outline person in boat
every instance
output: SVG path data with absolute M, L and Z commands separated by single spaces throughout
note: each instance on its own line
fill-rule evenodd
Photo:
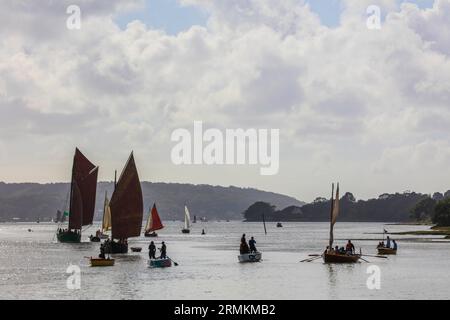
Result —
M 250 242 L 249 240 L 250 252 L 253 253 L 257 252 L 256 245 L 256 240 L 255 242 L 254 237 L 251 237 L 251 238 Z
M 384 242 L 379 242 L 378 246 L 376 247 L 379 248 L 384 248 Z
M 105 246 L 106 245 L 102 244 L 101 243 L 100 250 L 99 258 L 104 259 L 105 259 Z
M 149 258 L 152 259 L 156 259 L 156 247 L 153 241 L 151 241 L 151 242 L 148 249 L 149 249 Z
M 206 235 L 206 233 L 204 229 L 202 229 L 202 235 Z
M 387 239 L 386 248 L 391 248 L 391 240 L 389 236 L 387 236 Z
M 241 239 L 240 250 L 240 254 L 246 254 L 250 253 L 250 249 L 247 243 L 245 236 L 245 234 L 244 233 Z
M 334 249 L 334 253 L 338 254 L 340 251 L 339 247 L 337 244 Z
M 161 259 L 165 259 L 167 258 L 166 254 L 167 248 L 164 241 L 163 240 L 161 248 L 159 249 L 161 253 L 160 258 Z
M 352 242 L 350 241 L 352 240 L 348 240 L 348 242 L 346 246 L 346 253 L 350 255 L 353 255 L 355 252 L 355 248 Z
M 395 250 L 396 251 L 398 247 L 396 241 L 394 240 L 392 240 L 393 244 L 393 250 Z

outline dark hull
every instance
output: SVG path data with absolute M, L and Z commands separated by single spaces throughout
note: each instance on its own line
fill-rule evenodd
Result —
M 188 229 L 182 229 L 182 233 L 187 234 L 191 233 L 190 232 L 190 230 Z
M 99 242 L 102 240 L 98 237 L 91 236 L 90 239 L 91 242 Z
M 324 262 L 327 263 L 356 263 L 359 261 L 360 257 L 359 255 L 350 255 L 334 254 L 324 253 L 323 258 Z
M 150 233 L 145 233 L 144 236 L 147 237 L 158 237 L 158 234 L 154 232 Z
M 58 233 L 57 236 L 58 241 L 64 243 L 80 243 L 81 241 L 81 234 L 67 231 L 69 232 L 66 232 Z
M 395 250 L 391 248 L 378 248 L 378 254 L 383 255 L 395 255 L 397 254 L 397 250 Z
M 109 246 L 106 246 L 105 251 L 106 254 L 123 254 L 128 253 L 128 245 L 126 244 L 122 244 L 115 242 L 111 242 L 110 241 Z

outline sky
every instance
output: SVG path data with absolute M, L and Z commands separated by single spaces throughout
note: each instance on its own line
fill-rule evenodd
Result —
M 342 191 L 352 191 L 357 199 L 373 198 L 385 192 L 401 192 L 408 190 L 429 193 L 450 190 L 450 0 L 401 1 L 395 0 L 277 0 L 101 0 L 21 1 L 5 0 L 0 3 L 0 182 L 48 182 L 69 181 L 74 147 L 79 147 L 100 169 L 100 180 L 113 180 L 115 169 L 120 170 L 133 149 L 141 180 L 250 187 L 287 194 L 306 201 L 329 194 L 331 182 L 340 181 Z M 205 127 L 222 130 L 239 128 L 280 129 L 280 169 L 276 176 L 260 176 L 259 166 L 175 166 L 171 160 L 171 133 L 178 128 L 192 129 L 194 121 L 203 121 Z M 375 4 L 382 8 L 381 30 L 367 29 L 367 6 Z M 66 8 L 73 3 L 81 8 L 81 30 L 68 30 Z

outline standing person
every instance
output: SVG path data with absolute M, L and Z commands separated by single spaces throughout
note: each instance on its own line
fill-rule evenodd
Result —
M 240 254 L 247 254 L 251 251 L 250 250 L 245 237 L 245 235 L 244 233 L 241 239 L 240 250 Z
M 393 249 L 396 251 L 398 247 L 396 242 L 397 241 L 393 240 Z
M 351 241 L 352 240 L 348 240 L 348 242 L 346 246 L 346 253 L 349 254 L 353 254 L 355 252 L 355 248 Z
M 101 259 L 105 259 L 105 245 L 103 244 L 102 243 L 100 247 L 100 251 L 99 258 Z
M 389 236 L 387 236 L 387 239 L 386 248 L 390 248 L 391 246 L 391 240 Z
M 160 249 L 161 255 L 160 254 L 160 259 L 165 259 L 167 258 L 166 254 L 167 248 L 164 241 L 163 240 L 162 245 Z
M 153 241 L 151 241 L 151 242 L 148 249 L 149 249 L 149 258 L 152 259 L 156 259 L 156 247 Z
M 256 240 L 255 242 L 254 237 L 251 237 L 251 238 L 250 242 L 249 240 L 250 252 L 253 253 L 257 252 L 256 245 Z

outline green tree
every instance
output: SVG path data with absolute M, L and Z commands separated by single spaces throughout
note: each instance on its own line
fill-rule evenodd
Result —
M 265 202 L 257 202 L 252 205 L 244 212 L 244 216 L 247 222 L 248 221 L 261 221 L 262 219 L 263 214 L 268 221 L 271 218 L 275 211 L 275 206 Z
M 411 213 L 411 218 L 412 218 L 417 221 L 423 221 L 431 219 L 431 218 L 434 214 L 436 205 L 436 201 L 433 199 L 429 197 L 426 198 L 420 201 L 412 208 Z
M 435 212 L 433 218 L 433 223 L 434 223 L 438 226 L 442 227 L 443 226 L 450 226 L 450 198 L 448 198 L 442 201 L 441 201 L 437 204 L 435 208 Z

